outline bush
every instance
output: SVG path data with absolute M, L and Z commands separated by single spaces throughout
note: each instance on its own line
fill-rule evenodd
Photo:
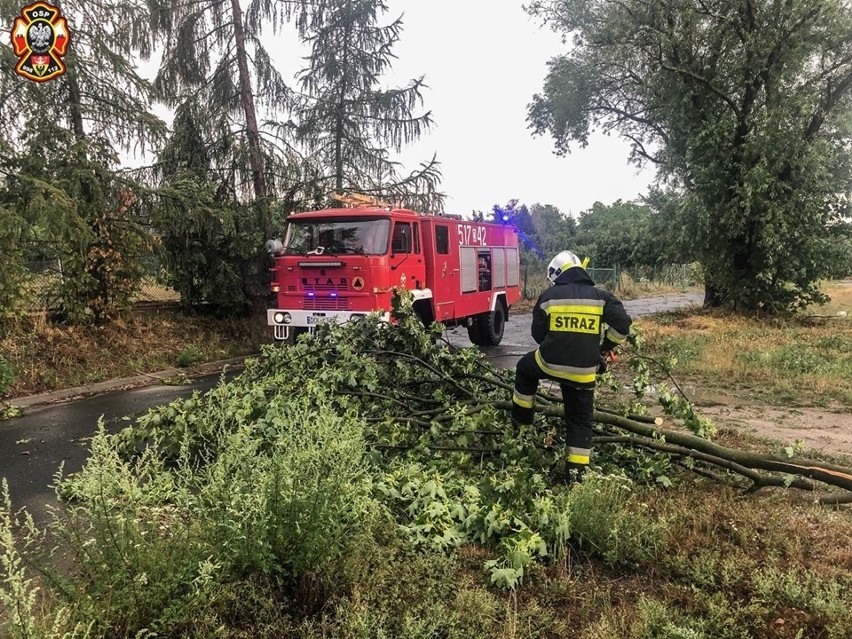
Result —
M 293 578 L 320 570 L 343 555 L 356 532 L 365 527 L 376 513 L 376 505 L 370 497 L 371 482 L 364 456 L 363 425 L 350 415 L 340 414 L 324 406 L 313 407 L 283 402 L 280 398 L 270 406 L 262 422 L 242 425 L 236 432 L 226 434 L 220 443 L 218 458 L 203 472 L 197 484 L 199 513 L 205 529 L 213 535 L 211 544 L 239 575 L 257 572 L 278 574 Z
M 333 590 L 334 568 L 372 526 L 379 509 L 371 496 L 370 471 L 364 456 L 363 424 L 351 415 L 305 402 L 286 403 L 280 399 L 271 404 L 262 423 L 245 423 L 236 427 L 216 421 L 207 435 L 213 443 L 203 464 L 194 449 L 183 445 L 176 459 L 167 464 L 168 454 L 158 447 L 157 433 L 141 455 L 127 462 L 118 451 L 120 440 L 101 431 L 92 441 L 92 455 L 80 474 L 60 482 L 60 492 L 72 502 L 62 513 L 56 512 L 51 528 L 78 567 L 79 581 L 63 591 L 74 603 L 57 609 L 64 620 L 57 628 L 92 627 L 93 636 L 136 636 L 142 631 L 168 634 L 174 627 L 190 627 L 189 620 L 209 614 L 223 587 L 234 582 L 254 582 L 260 577 L 273 580 L 283 592 L 294 591 L 305 576 L 323 574 L 328 579 L 327 590 Z M 12 588 L 6 588 L 5 602 L 26 611 L 6 629 L 26 634 L 46 616 L 34 616 L 34 587 L 18 561 Z M 15 553 L 9 516 L 0 521 L 0 540 Z
M 190 344 L 182 349 L 180 353 L 178 354 L 176 362 L 178 367 L 185 368 L 191 366 L 197 362 L 202 358 L 202 351 L 194 344 Z
M 4 356 L 0 354 L 0 398 L 6 395 L 9 389 L 16 380 L 17 378 L 17 374 L 11 362 Z

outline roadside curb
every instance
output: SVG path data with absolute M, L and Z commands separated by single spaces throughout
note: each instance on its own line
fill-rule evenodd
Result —
M 123 390 L 154 385 L 175 378 L 194 378 L 242 368 L 246 360 L 258 355 L 248 355 L 190 367 L 173 369 L 104 381 L 83 386 L 47 392 L 29 396 L 13 398 L 3 401 L 7 406 L 23 409 L 58 403 L 106 393 L 117 390 Z

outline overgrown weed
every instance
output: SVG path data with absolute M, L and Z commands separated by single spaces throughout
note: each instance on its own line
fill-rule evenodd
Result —
M 698 379 L 710 387 L 748 389 L 765 401 L 779 405 L 829 405 L 835 403 L 847 408 L 852 407 L 852 317 L 817 321 L 802 317 L 761 319 L 743 317 L 722 311 L 693 311 L 667 313 L 638 320 L 647 333 L 649 351 L 658 358 L 676 357 L 679 375 Z

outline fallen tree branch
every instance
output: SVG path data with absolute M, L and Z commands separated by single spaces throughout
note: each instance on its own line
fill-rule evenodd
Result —
M 593 438 L 593 444 L 617 443 L 664 452 L 681 457 L 687 457 L 710 464 L 710 465 L 734 472 L 752 481 L 753 485 L 749 488 L 751 492 L 767 486 L 785 487 L 792 487 L 808 491 L 816 491 L 816 485 L 811 481 L 804 479 L 789 479 L 783 476 L 771 475 L 763 475 L 756 471 L 736 463 L 726 458 L 712 455 L 684 447 L 665 443 L 661 441 L 631 436 L 607 437 Z
M 770 485 L 792 486 L 806 490 L 815 490 L 810 483 L 804 484 L 795 479 L 774 479 L 761 475 L 755 475 L 753 471 L 760 470 L 806 478 L 848 491 L 852 491 L 852 469 L 824 462 L 792 458 L 786 459 L 728 448 L 691 434 L 661 428 L 629 419 L 615 414 L 596 410 L 593 417 L 595 422 L 611 425 L 646 438 L 633 443 L 648 447 L 656 447 L 673 444 L 678 447 L 678 455 L 690 450 L 690 456 L 704 455 L 706 461 L 715 459 L 714 464 L 742 475 L 752 480 L 759 487 Z M 554 417 L 562 417 L 561 409 L 554 407 L 540 407 L 539 412 Z M 495 402 L 495 407 L 505 410 L 511 410 L 511 401 Z

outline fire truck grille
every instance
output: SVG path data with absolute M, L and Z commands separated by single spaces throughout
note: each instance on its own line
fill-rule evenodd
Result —
M 330 283 L 321 283 L 317 282 L 310 285 L 310 288 L 317 290 L 344 290 L 348 288 L 347 284 L 344 282 L 340 284 Z
M 303 299 L 303 310 L 326 310 L 330 311 L 341 310 L 350 310 L 349 299 L 344 297 L 311 297 Z

